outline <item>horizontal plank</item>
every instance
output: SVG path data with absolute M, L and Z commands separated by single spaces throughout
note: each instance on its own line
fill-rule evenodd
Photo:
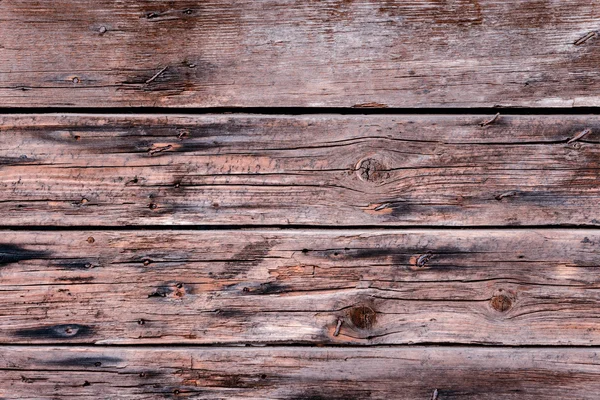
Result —
M 598 5 L 588 0 L 536 1 L 466 0 L 445 1 L 429 0 L 335 0 L 315 1 L 293 0 L 209 0 L 200 2 L 189 0 L 128 1 L 96 0 L 58 0 L 46 3 L 35 0 L 13 0 L 0 2 L 0 35 L 0 103 L 4 107 L 60 106 L 95 107 L 122 106 L 185 107 L 238 106 L 429 107 L 509 106 L 544 107 L 599 106 Z
M 413 115 L 333 116 L 187 115 L 39 115 L 0 116 L 0 225 L 92 225 L 96 226 L 197 224 L 206 225 L 276 225 L 297 224 L 349 226 L 370 225 L 488 226 L 493 225 L 600 225 L 597 209 L 600 199 L 600 116 L 559 116 Z
M 3 347 L 0 359 L 0 394 L 5 398 L 98 398 L 99 393 L 106 398 L 148 399 L 163 398 L 239 399 L 246 398 L 275 399 L 348 399 L 526 399 L 595 399 L 600 388 L 600 358 L 596 351 L 575 348 L 559 349 L 440 347 L 373 348 L 367 349 L 343 348 L 97 348 Z
M 473 343 L 519 345 L 600 345 L 598 322 L 600 315 L 600 230 L 408 230 L 400 231 L 263 230 L 257 231 L 162 231 L 0 232 L 0 343 L 168 344 L 173 343 L 313 343 L 350 344 Z

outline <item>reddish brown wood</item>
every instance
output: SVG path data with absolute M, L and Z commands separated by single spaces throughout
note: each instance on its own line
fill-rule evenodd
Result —
M 510 225 L 599 225 L 600 118 L 596 116 L 529 116 L 501 115 L 491 122 L 493 115 L 375 115 L 367 116 L 155 115 L 40 115 L 0 116 L 0 225 L 94 225 L 98 226 L 143 225 L 318 225 L 328 226 L 390 225 L 471 226 Z
M 4 107 L 128 107 L 132 106 L 167 107 L 256 106 L 409 107 L 490 107 L 496 106 L 559 107 L 600 106 L 599 96 L 598 3 L 585 0 L 539 1 L 461 0 L 448 1 L 428 0 L 264 0 L 202 0 L 119 1 L 103 0 L 12 0 L 0 2 L 0 104 Z
M 142 231 L 0 232 L 0 343 L 95 343 L 99 344 L 246 343 L 274 344 L 291 343 L 317 344 L 321 343 L 362 345 L 426 343 L 534 345 L 600 345 L 598 325 L 600 295 L 598 290 L 600 234 L 594 230 L 389 230 L 254 230 L 250 231 Z
M 99 397 L 125 399 L 194 398 L 211 399 L 351 399 L 425 399 L 501 399 L 505 400 L 562 399 L 596 399 L 600 386 L 600 361 L 597 352 L 586 349 L 548 349 L 442 347 L 358 348 L 316 348 L 294 347 L 264 348 L 175 348 L 5 347 L 0 356 L 0 395 L 10 399 L 60 398 L 95 399 Z

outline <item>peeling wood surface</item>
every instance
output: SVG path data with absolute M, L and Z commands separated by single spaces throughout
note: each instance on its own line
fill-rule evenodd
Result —
M 464 226 L 529 225 L 599 225 L 600 116 L 453 115 L 285 116 L 239 115 L 102 115 L 60 114 L 56 115 L 7 115 L 0 117 L 0 221 L 2 225 L 120 226 L 125 225 L 320 225 L 324 226 L 393 225 Z
M 284 347 L 276 348 L 160 348 L 6 347 L 0 357 L 0 395 L 12 398 L 97 398 L 100 393 L 103 397 L 134 399 L 163 398 L 237 399 L 248 398 L 291 399 L 437 399 L 596 399 L 600 386 L 600 358 L 597 352 L 584 349 L 524 349 L 450 347 L 371 348 L 365 349 Z
M 392 230 L 253 230 L 249 231 L 162 231 L 0 232 L 0 324 L 1 343 L 89 343 L 106 344 L 241 343 L 372 344 L 463 343 L 521 345 L 600 345 L 600 333 L 598 329 L 600 233 L 595 230 Z
M 111 107 L 150 106 L 154 107 L 273 106 L 396 107 L 491 107 L 495 106 L 560 107 L 600 106 L 598 91 L 600 54 L 597 30 L 600 6 L 596 1 L 572 0 L 531 1 L 465 0 L 446 1 L 430 0 L 333 0 L 315 1 L 295 0 L 121 1 L 99 0 L 60 0 L 49 2 L 33 0 L 0 1 L 0 59 L 5 60 L 0 67 L 0 102 L 3 107 Z

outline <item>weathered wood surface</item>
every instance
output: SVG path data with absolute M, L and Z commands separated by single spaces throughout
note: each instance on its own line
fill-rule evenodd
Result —
M 448 107 L 491 106 L 560 107 L 599 106 L 600 73 L 597 66 L 600 62 L 598 34 L 600 7 L 596 1 L 580 0 L 529 1 L 475 0 L 334 0 L 314 1 L 296 0 L 122 1 L 100 0 L 13 0 L 0 2 L 0 92 L 2 107 L 61 106 L 94 107 L 121 106 L 176 106 L 193 107 L 220 106 Z
M 16 115 L 0 117 L 0 224 L 5 225 L 87 225 L 103 226 L 156 224 L 247 225 L 435 225 L 600 225 L 598 206 L 600 199 L 600 116 L 538 116 L 446 115 L 296 116 L 220 115 L 191 116 L 171 115 L 148 116 L 68 115 Z
M 255 230 L 251 231 L 178 231 L 0 232 L 0 342 L 5 343 L 96 343 L 100 344 L 239 343 L 321 343 L 344 344 L 471 343 L 500 344 L 599 345 L 600 290 L 600 233 L 595 230 L 406 230 L 402 231 L 358 230 Z
M 300 347 L 264 348 L 160 348 L 6 347 L 0 356 L 0 396 L 11 399 L 34 398 L 115 398 L 140 399 L 169 398 L 236 399 L 248 398 L 297 400 L 418 399 L 429 400 L 468 399 L 596 399 L 600 386 L 600 357 L 597 351 L 584 349 L 431 347 L 358 349 L 354 348 L 304 348 Z

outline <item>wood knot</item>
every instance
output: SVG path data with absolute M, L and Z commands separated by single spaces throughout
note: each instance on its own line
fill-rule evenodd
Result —
M 427 252 L 427 253 L 421 255 L 416 259 L 415 264 L 418 267 L 423 267 L 433 258 L 433 254 L 431 252 Z
M 91 236 L 87 238 L 87 242 L 90 244 L 93 244 L 95 241 L 94 237 L 91 237 Z
M 511 308 L 512 304 L 512 300 L 507 296 L 502 294 L 500 295 L 493 296 L 490 303 L 492 308 L 500 312 L 504 312 L 508 311 Z
M 360 329 L 369 329 L 373 327 L 376 321 L 376 312 L 370 307 L 366 305 L 360 305 L 362 306 L 353 307 L 350 311 L 349 315 L 351 321 L 354 326 Z
M 79 332 L 79 328 L 76 326 L 65 326 L 64 331 L 65 336 L 75 336 Z
M 176 291 L 175 289 L 174 295 L 179 298 L 181 298 L 185 296 L 186 292 L 184 285 L 181 283 L 179 283 L 175 285 Z
M 383 175 L 385 171 L 385 167 L 378 161 L 374 159 L 370 158 L 366 158 L 361 160 L 356 164 L 355 169 L 357 175 L 362 181 L 369 182 L 375 182 L 383 179 Z

